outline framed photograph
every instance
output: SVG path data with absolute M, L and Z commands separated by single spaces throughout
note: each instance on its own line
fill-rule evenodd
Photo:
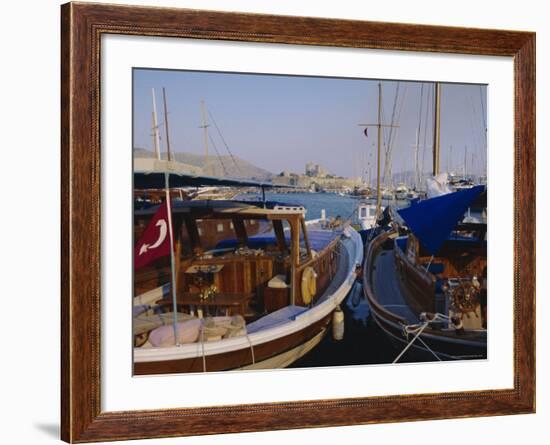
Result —
M 69 3 L 62 6 L 62 378 L 62 439 L 70 443 L 525 413 L 535 411 L 535 37 L 534 33 L 146 7 Z

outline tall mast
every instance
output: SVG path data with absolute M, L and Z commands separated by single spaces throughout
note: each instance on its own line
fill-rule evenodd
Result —
M 378 86 L 378 110 L 377 133 L 377 200 L 376 215 L 378 219 L 381 209 L 381 203 L 380 180 L 381 156 L 381 109 L 382 93 L 381 84 L 379 81 Z
M 152 112 L 152 119 L 151 124 L 153 144 L 153 152 L 157 160 L 159 156 L 159 152 L 158 147 L 156 141 L 155 119 L 155 114 L 156 113 Z
M 200 128 L 203 128 L 204 138 L 205 155 L 204 168 L 204 172 L 207 176 L 209 172 L 209 168 L 208 145 L 208 126 L 206 119 L 205 104 L 204 100 L 201 100 L 202 127 L 201 125 Z
M 420 138 L 422 123 L 423 101 L 425 84 L 422 82 L 420 90 L 420 101 L 418 127 L 416 130 L 416 135 L 415 158 L 415 171 L 414 186 L 415 190 L 418 190 L 420 185 L 421 180 L 420 175 L 419 160 Z M 425 107 L 428 108 L 428 102 Z
M 419 181 L 420 183 L 419 176 L 419 149 L 420 135 L 418 129 L 416 129 L 416 142 L 414 147 L 415 149 L 415 155 L 414 153 L 415 161 L 415 167 L 414 186 L 416 191 L 419 187 Z
M 153 141 L 154 151 L 157 159 L 159 160 L 161 159 L 160 146 L 160 138 L 158 122 L 157 114 L 155 90 L 152 87 L 152 102 L 153 110 L 152 114 L 153 134 Z
M 466 144 L 465 148 L 464 157 L 463 172 L 463 176 L 464 180 L 466 178 L 466 174 L 467 160 L 468 148 Z
M 435 109 L 434 116 L 434 123 L 433 158 L 433 176 L 435 176 L 439 173 L 440 159 L 440 96 L 441 86 L 438 81 L 435 85 L 435 96 L 434 105 Z
M 179 339 L 177 321 L 177 279 L 175 267 L 174 240 L 174 235 L 172 219 L 171 196 L 170 191 L 169 174 L 167 169 L 164 174 L 165 178 L 165 194 L 166 200 L 168 221 L 167 222 L 170 247 L 171 284 L 172 301 L 173 311 L 173 325 L 175 344 L 179 346 Z M 167 156 L 168 161 L 172 160 L 170 145 L 168 120 L 167 103 L 165 89 L 163 86 L 163 94 L 164 112 L 166 136 Z
M 482 93 L 482 87 L 481 85 L 479 86 L 480 90 L 480 96 L 482 111 L 482 115 L 484 124 L 483 141 L 482 153 L 484 153 L 484 157 L 481 159 L 482 165 L 482 172 L 486 177 L 487 171 L 487 156 L 486 158 L 487 152 L 487 126 L 485 110 Z
M 381 158 L 381 142 L 382 136 L 381 131 L 382 127 L 397 128 L 400 126 L 394 125 L 386 125 L 382 124 L 382 117 L 381 113 L 382 107 L 382 89 L 380 81 L 378 84 L 378 118 L 377 123 L 373 124 L 359 124 L 360 126 L 369 127 L 377 127 L 377 202 L 376 213 L 377 219 L 381 212 L 381 197 L 380 184 Z M 367 130 L 365 130 L 365 135 L 367 135 Z
M 163 92 L 164 112 L 165 126 L 166 134 L 167 156 L 168 161 L 171 161 L 172 159 L 170 146 L 169 131 L 168 119 L 167 104 L 165 89 L 163 86 Z

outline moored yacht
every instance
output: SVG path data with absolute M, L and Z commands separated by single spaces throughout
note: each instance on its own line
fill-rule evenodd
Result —
M 348 224 L 333 228 L 324 228 L 317 222 L 307 223 L 300 208 L 278 208 L 233 201 L 188 201 L 174 204 L 172 208 L 176 238 L 177 297 L 175 302 L 164 297 L 155 301 L 141 313 L 134 316 L 134 374 L 138 375 L 286 367 L 315 347 L 327 332 L 334 311 L 347 295 L 356 277 L 356 267 L 362 263 L 362 242 L 358 233 Z M 221 240 L 213 247 L 205 248 L 197 223 L 206 220 L 231 222 L 234 229 L 233 237 Z M 270 226 L 270 230 L 251 237 L 247 231 L 251 221 Z M 188 233 L 188 246 L 182 246 L 178 235 L 183 226 Z M 155 207 L 137 213 L 136 218 L 155 213 Z M 156 326 L 146 324 L 156 317 L 164 320 Z
M 409 191 L 408 187 L 404 184 L 400 182 L 395 189 L 395 199 L 398 200 L 405 200 Z
M 487 353 L 487 304 L 486 281 L 487 273 L 486 248 L 486 222 L 465 219 L 465 212 L 472 204 L 485 196 L 485 186 L 476 187 L 426 200 L 395 212 L 393 224 L 384 228 L 367 246 L 363 279 L 365 295 L 376 323 L 404 351 L 409 348 L 437 359 L 460 359 L 485 358 Z

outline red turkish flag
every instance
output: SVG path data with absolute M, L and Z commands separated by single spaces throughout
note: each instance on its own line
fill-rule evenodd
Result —
M 135 248 L 134 257 L 134 268 L 138 269 L 147 265 L 158 258 L 170 255 L 170 247 L 168 211 L 166 201 L 160 205 L 160 206 L 143 233 Z

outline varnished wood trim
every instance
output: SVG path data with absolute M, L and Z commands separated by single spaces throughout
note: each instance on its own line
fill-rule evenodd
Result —
M 535 327 L 536 315 L 535 294 L 536 248 L 535 240 L 536 236 L 536 137 L 535 132 L 536 80 L 535 75 L 536 71 L 535 37 L 533 33 L 515 55 L 514 60 L 515 88 L 515 124 L 514 128 L 515 140 L 515 163 L 514 212 L 515 216 L 514 227 L 514 345 L 515 381 L 514 385 L 518 392 L 518 402 L 535 412 L 535 381 L 536 377 L 535 360 Z
M 328 426 L 533 412 L 535 405 L 535 42 L 534 33 L 507 31 L 413 25 L 174 9 L 73 3 L 62 6 L 61 143 L 62 147 L 61 182 L 61 288 L 62 374 L 61 435 L 65 441 L 78 442 Z M 100 290 L 100 208 L 99 85 L 101 40 L 103 34 L 140 35 L 363 48 L 507 56 L 514 57 L 515 85 L 515 215 L 514 342 L 515 348 L 514 389 L 505 390 L 259 404 L 126 412 L 100 412 L 100 339 L 99 334 Z
M 201 10 L 84 3 L 73 3 L 92 23 L 110 33 L 133 35 L 151 35 L 208 39 L 245 41 L 364 48 L 375 48 L 399 50 L 513 56 L 523 47 L 525 40 L 531 33 L 514 31 L 408 24 L 290 16 L 280 16 L 246 13 L 232 13 Z
M 61 254 L 61 371 L 61 422 L 60 429 L 62 438 L 67 441 L 71 441 L 72 435 L 71 431 L 73 421 L 71 400 L 72 394 L 70 382 L 72 353 L 70 346 L 71 331 L 70 326 L 71 313 L 70 306 L 70 223 L 71 208 L 70 203 L 70 195 L 71 185 L 69 168 L 70 164 L 71 98 L 71 56 L 72 42 L 69 31 L 70 23 L 70 11 L 68 6 L 63 6 L 61 20 L 61 63 L 63 68 L 61 72 L 61 158 Z

